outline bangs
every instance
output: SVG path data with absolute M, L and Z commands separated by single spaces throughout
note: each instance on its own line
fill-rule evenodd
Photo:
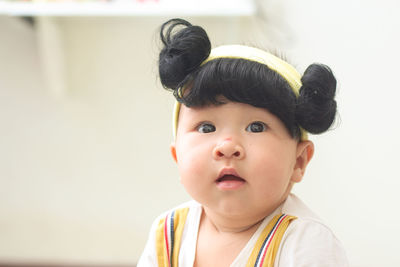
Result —
M 224 98 L 229 101 L 248 104 L 260 108 L 264 108 L 279 118 L 285 125 L 292 137 L 298 137 L 299 133 L 299 128 L 295 123 L 296 96 L 286 80 L 273 70 L 269 69 L 266 65 L 256 62 L 243 59 L 229 58 L 220 58 L 208 62 L 202 66 L 199 70 L 192 74 L 186 87 L 188 90 L 183 92 L 183 96 L 175 95 L 178 101 L 189 107 L 200 107 L 210 105 L 219 105 L 224 104 Z

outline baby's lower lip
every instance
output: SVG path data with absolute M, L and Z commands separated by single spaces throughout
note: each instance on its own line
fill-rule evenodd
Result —
M 240 188 L 241 187 L 245 184 L 245 180 L 239 177 L 234 176 L 230 175 L 227 175 L 223 177 L 218 179 L 217 180 L 216 182 L 217 188 L 223 191 L 235 190 Z

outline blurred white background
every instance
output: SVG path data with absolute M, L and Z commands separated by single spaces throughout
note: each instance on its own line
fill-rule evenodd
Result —
M 152 221 L 161 212 L 189 199 L 179 183 L 177 171 L 170 156 L 172 96 L 161 88 L 157 77 L 158 27 L 170 17 L 163 16 L 143 17 L 60 17 L 50 19 L 59 31 L 65 78 L 65 90 L 55 91 L 48 87 L 50 77 L 45 77 L 45 57 L 40 37 L 41 17 L 33 26 L 19 18 L 0 15 L 0 262 L 35 262 L 132 264 L 137 260 L 143 248 Z M 322 1 L 271 0 L 263 2 L 255 17 L 183 17 L 206 29 L 214 46 L 221 44 L 240 43 L 269 47 L 282 52 L 301 72 L 312 62 L 322 62 L 332 67 L 339 82 L 337 98 L 340 116 L 336 129 L 322 136 L 312 137 L 316 145 L 316 153 L 304 181 L 293 190 L 331 226 L 346 248 L 352 267 L 400 266 L 398 247 L 400 218 L 396 206 L 400 202 L 398 165 L 400 146 L 400 126 L 398 122 L 400 91 L 398 79 L 400 36 L 399 2 L 394 0 L 354 0 Z

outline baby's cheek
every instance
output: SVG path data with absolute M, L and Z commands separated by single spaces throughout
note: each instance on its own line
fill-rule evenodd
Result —
M 183 186 L 185 190 L 192 198 L 201 203 L 204 202 L 203 199 L 205 197 L 205 193 L 209 190 L 205 190 L 205 186 L 201 179 L 201 177 L 194 175 L 189 175 L 191 174 L 181 177 L 181 183 Z
M 281 166 L 277 163 L 273 162 L 261 162 L 258 168 L 255 169 L 254 177 L 257 177 L 256 185 L 261 193 L 270 196 L 279 195 L 283 189 L 285 190 L 288 178 L 287 177 L 287 170 Z
M 182 160 L 179 165 L 179 171 L 181 179 L 181 182 L 185 185 L 190 185 L 190 183 L 194 183 L 200 179 L 201 179 L 202 173 L 204 171 L 204 167 L 195 160 L 194 160 L 189 157 L 188 157 L 184 159 L 186 160 Z
M 179 171 L 182 173 L 189 173 L 193 174 L 193 173 L 198 171 L 199 167 L 199 165 L 196 160 L 194 153 L 185 153 L 181 155 L 180 160 L 178 163 Z

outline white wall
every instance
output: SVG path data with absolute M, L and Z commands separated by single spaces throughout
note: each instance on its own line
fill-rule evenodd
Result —
M 151 221 L 162 211 L 189 198 L 179 184 L 176 169 L 169 155 L 172 97 L 161 89 L 156 78 L 157 28 L 166 18 L 65 18 L 57 20 L 62 31 L 67 65 L 68 90 L 63 97 L 57 97 L 45 88 L 35 32 L 16 18 L 0 17 L 0 199 L 0 260 L 18 260 L 132 263 L 137 259 L 144 244 Z M 336 130 L 315 138 L 316 153 L 305 180 L 294 189 L 335 231 L 347 250 L 352 266 L 400 266 L 400 258 L 397 254 L 400 219 L 395 207 L 400 198 L 396 191 L 400 184 L 396 170 L 400 128 L 395 117 L 399 95 L 396 71 L 399 60 L 399 19 L 395 15 L 400 6 L 395 0 L 369 1 L 344 0 L 331 2 L 312 0 L 269 1 L 263 8 L 267 10 L 265 23 L 246 19 L 212 18 L 195 18 L 190 21 L 206 28 L 214 45 L 235 42 L 278 46 L 301 71 L 314 61 L 326 63 L 332 67 L 339 81 L 338 103 L 341 120 Z

